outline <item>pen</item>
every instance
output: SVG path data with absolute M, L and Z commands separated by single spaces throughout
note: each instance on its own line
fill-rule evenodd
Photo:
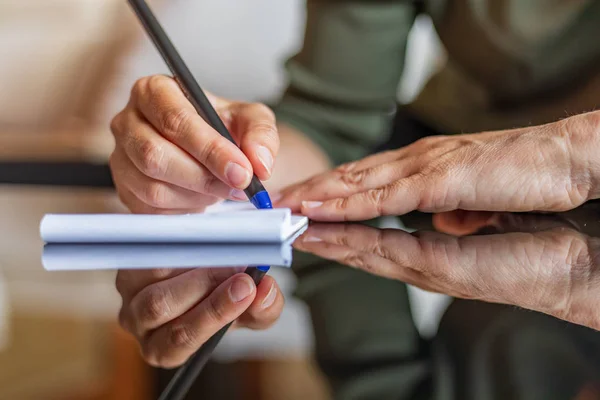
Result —
M 229 132 L 206 96 L 147 4 L 144 0 L 128 0 L 135 13 L 189 100 L 202 118 L 221 135 L 233 143 L 237 145 Z M 203 344 L 200 348 L 175 374 L 165 389 L 160 395 L 159 400 L 180 400 L 184 399 L 196 378 L 206 364 L 212 353 L 220 341 L 232 324 L 231 322 L 222 328 Z M 258 209 L 271 209 L 272 205 L 269 195 L 258 178 L 254 174 L 250 184 L 244 191 L 251 203 Z M 245 271 L 258 286 L 263 277 L 269 271 L 269 266 L 260 266 L 258 267 L 249 267 Z

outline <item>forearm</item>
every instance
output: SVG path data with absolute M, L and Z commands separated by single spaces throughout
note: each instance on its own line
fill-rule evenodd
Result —
M 275 161 L 272 178 L 265 182 L 266 188 L 272 192 L 276 192 L 291 184 L 299 182 L 317 174 L 324 172 L 330 168 L 330 162 L 324 151 L 303 134 L 297 130 L 285 124 L 279 124 L 278 127 L 280 138 L 280 150 Z

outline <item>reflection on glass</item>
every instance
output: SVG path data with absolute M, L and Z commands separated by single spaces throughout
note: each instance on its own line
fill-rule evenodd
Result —
M 600 292 L 600 276 L 598 260 L 600 253 L 600 238 L 590 236 L 577 230 L 577 223 L 551 216 L 508 214 L 495 214 L 483 222 L 476 235 L 458 237 L 437 232 L 420 231 L 412 234 L 398 229 L 382 229 L 356 224 L 314 224 L 293 245 L 297 249 L 387 278 L 408 283 L 428 291 L 446 294 L 452 297 L 515 305 L 547 314 L 596 329 L 600 329 L 600 312 L 596 305 Z
M 255 266 L 262 265 L 283 266 L 290 267 L 292 259 L 292 250 L 289 244 L 243 245 L 218 245 L 164 244 L 154 245 L 132 244 L 113 245 L 53 244 L 46 245 L 43 250 L 42 261 L 44 268 L 51 271 L 66 270 L 134 269 L 214 267 L 237 266 Z

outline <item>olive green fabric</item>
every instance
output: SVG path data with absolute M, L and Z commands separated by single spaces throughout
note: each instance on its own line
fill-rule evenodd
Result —
M 419 96 L 407 106 L 414 115 L 441 132 L 469 132 L 516 127 L 547 122 L 593 109 L 597 106 L 600 89 L 600 1 L 526 0 L 424 0 L 424 9 L 431 17 L 447 53 L 443 68 L 432 77 Z M 386 139 L 396 106 L 397 87 L 403 70 L 407 38 L 418 12 L 414 2 L 405 0 L 308 0 L 306 36 L 303 49 L 287 63 L 289 88 L 275 109 L 278 119 L 299 129 L 325 150 L 335 165 L 364 156 Z

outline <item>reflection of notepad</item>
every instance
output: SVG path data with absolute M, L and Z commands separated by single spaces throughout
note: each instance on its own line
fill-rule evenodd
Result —
M 80 270 L 133 269 L 217 267 L 272 265 L 273 266 L 290 267 L 292 259 L 292 248 L 289 242 L 284 243 L 222 244 L 166 244 L 162 243 L 130 244 L 69 244 L 59 243 L 47 244 L 44 248 L 42 255 L 42 264 L 46 270 L 55 271 Z
M 306 225 L 308 221 L 306 217 L 292 216 L 290 209 L 257 210 L 247 209 L 244 204 L 231 206 L 227 204 L 213 208 L 211 212 L 200 214 L 174 215 L 93 214 L 48 214 L 41 220 L 40 233 L 43 240 L 48 243 L 276 243 L 283 242 Z M 238 210 L 231 210 L 234 206 Z

